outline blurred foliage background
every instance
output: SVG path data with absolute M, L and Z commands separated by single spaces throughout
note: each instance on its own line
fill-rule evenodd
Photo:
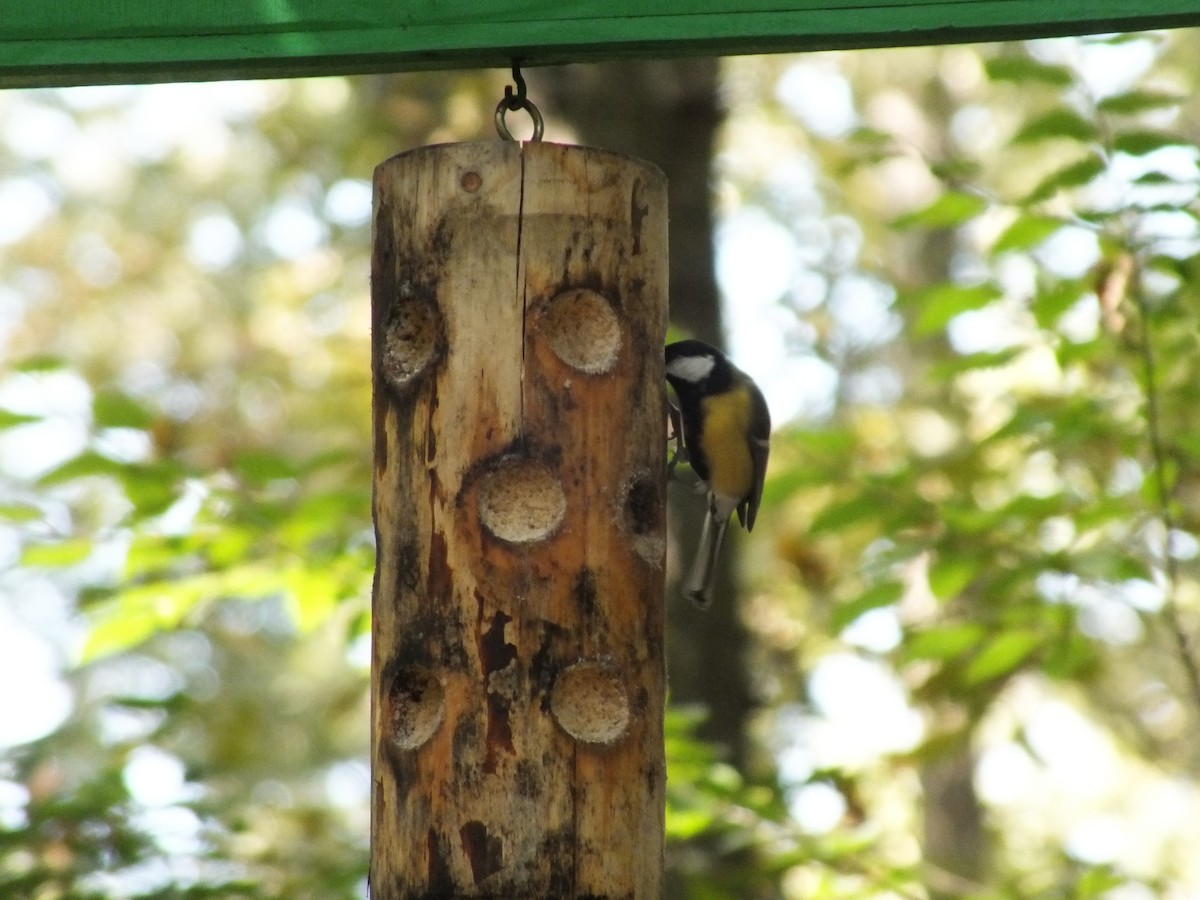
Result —
M 778 426 L 759 529 L 741 542 L 736 595 L 708 618 L 671 599 L 668 831 L 672 898 L 1184 898 L 1200 896 L 1200 690 L 1195 653 L 1200 519 L 1200 329 L 1195 31 L 1024 42 L 578 68 L 529 73 L 533 100 L 545 98 L 552 139 L 578 138 L 652 159 L 672 177 L 672 303 L 676 324 L 712 339 L 723 322 L 733 356 L 765 385 Z M 368 839 L 367 680 L 371 572 L 368 305 L 371 169 L 393 153 L 437 141 L 492 139 L 491 114 L 507 72 L 0 92 L 0 896 L 19 898 L 364 897 Z

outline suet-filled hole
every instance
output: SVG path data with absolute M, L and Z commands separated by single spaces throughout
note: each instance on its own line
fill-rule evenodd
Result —
M 663 516 L 663 505 L 655 484 L 648 475 L 642 474 L 630 480 L 624 487 L 621 525 L 628 535 L 636 553 L 656 568 L 663 565 L 665 550 L 665 534 Z
M 419 666 L 407 666 L 396 671 L 386 689 L 385 723 L 392 741 L 402 749 L 410 750 L 418 748 L 431 738 L 444 719 L 445 707 L 444 689 L 434 674 L 426 668 Z
M 433 304 L 412 298 L 405 298 L 406 289 L 402 286 L 400 299 L 394 304 L 391 316 L 385 328 L 380 365 L 382 375 L 393 387 L 403 389 L 434 360 L 439 346 L 440 318 Z
M 558 479 L 545 465 L 531 460 L 508 460 L 484 476 L 481 481 L 478 494 L 479 517 L 484 527 L 497 538 L 513 543 L 526 543 L 547 538 L 558 528 L 565 514 L 566 502 L 564 491 Z
M 540 318 L 540 330 L 556 355 L 566 364 L 587 374 L 601 374 L 612 370 L 618 358 L 621 344 L 621 331 L 620 322 L 609 301 L 599 293 L 586 289 L 571 289 L 557 295 L 548 302 Z
M 572 665 L 563 671 L 556 681 L 550 696 L 550 708 L 556 720 L 566 733 L 576 740 L 589 743 L 610 744 L 624 735 L 629 724 L 629 704 L 624 685 L 612 665 L 602 662 L 582 661 Z

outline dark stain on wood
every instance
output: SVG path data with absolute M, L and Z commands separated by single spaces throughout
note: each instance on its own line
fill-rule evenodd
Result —
M 485 825 L 479 821 L 469 821 L 460 828 L 460 836 L 463 850 L 470 864 L 475 885 L 503 868 L 503 843 L 500 837 L 489 834 Z
M 485 629 L 484 598 L 478 594 L 479 614 L 477 623 L 478 649 L 487 701 L 487 731 L 485 743 L 484 773 L 495 774 L 501 751 L 511 755 L 514 751 L 510 721 L 510 699 L 503 691 L 492 689 L 491 676 L 507 667 L 517 659 L 517 648 L 505 639 L 505 627 L 513 618 L 498 610 L 493 613 Z
M 448 860 L 448 850 L 433 828 L 429 828 L 427 835 L 427 890 L 423 896 L 430 898 L 437 897 L 452 897 L 455 893 L 455 884 Z
M 428 567 L 426 579 L 425 599 L 427 603 L 439 606 L 451 602 L 453 595 L 453 573 L 448 564 L 446 536 L 440 531 L 433 530 L 429 537 L 429 553 L 427 563 Z
M 650 210 L 649 205 L 643 198 L 644 188 L 642 178 L 636 178 L 633 182 L 630 194 L 630 227 L 633 242 L 632 255 L 637 256 L 641 254 L 641 237 L 643 220 L 648 216 Z
M 598 601 L 598 593 L 595 576 L 590 568 L 584 567 L 578 573 L 573 586 L 572 595 L 576 605 L 584 616 L 592 618 L 599 612 Z

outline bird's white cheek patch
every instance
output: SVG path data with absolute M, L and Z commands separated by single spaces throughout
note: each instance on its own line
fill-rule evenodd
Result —
M 715 364 L 715 359 L 710 355 L 690 356 L 676 358 L 667 366 L 667 370 L 670 375 L 691 382 L 700 382 L 710 374 Z

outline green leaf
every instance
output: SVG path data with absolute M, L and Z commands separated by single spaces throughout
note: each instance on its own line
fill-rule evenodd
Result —
M 972 581 L 979 570 L 979 565 L 976 559 L 963 557 L 950 557 L 938 560 L 929 568 L 928 580 L 930 588 L 934 595 L 943 602 L 953 599 Z
M 12 371 L 31 373 L 58 371 L 68 368 L 67 361 L 61 357 L 48 354 L 41 354 L 28 357 L 7 367 Z
M 958 624 L 938 625 L 912 635 L 905 643 L 903 655 L 907 661 L 922 660 L 946 661 L 959 657 L 977 645 L 984 637 L 986 633 L 983 627 L 976 623 L 962 623 Z
M 311 567 L 298 565 L 287 568 L 282 574 L 283 582 L 287 590 L 286 602 L 293 621 L 303 633 L 310 632 L 326 620 L 344 594 L 343 582 L 338 573 L 327 566 Z
M 1097 659 L 1097 653 L 1091 642 L 1078 631 L 1070 630 L 1048 645 L 1041 663 L 1042 671 L 1051 677 L 1063 679 L 1075 677 L 1093 666 Z
M 1097 139 L 1098 132 L 1094 124 L 1066 107 L 1058 107 L 1043 115 L 1038 117 L 1027 123 L 1013 136 L 1012 143 L 1017 145 L 1037 143 L 1044 140 L 1059 139 L 1067 139 L 1085 142 Z
M 66 483 L 80 478 L 98 476 L 120 477 L 125 466 L 95 451 L 87 450 L 72 458 L 41 476 L 37 483 L 42 486 L 49 486 Z
M 1069 86 L 1073 80 L 1073 75 L 1070 69 L 1064 66 L 1045 64 L 1026 56 L 1014 56 L 996 56 L 985 61 L 985 70 L 992 81 L 1033 82 L 1062 87 Z
M 1123 115 L 1135 114 L 1179 105 L 1185 98 L 1177 94 L 1157 91 L 1135 90 L 1106 97 L 1097 104 L 1097 109 L 1102 112 Z
M 0 430 L 34 422 L 41 421 L 43 417 L 19 413 L 4 409 L 0 409 Z
M 181 537 L 150 534 L 138 534 L 130 544 L 125 556 L 124 578 L 128 580 L 145 580 L 179 568 L 184 561 L 195 558 L 188 543 Z
M 965 372 L 1001 367 L 1007 365 L 1024 352 L 1023 348 L 1013 347 L 1002 350 L 971 353 L 939 360 L 931 366 L 929 371 L 932 379 L 942 381 Z
M 1148 564 L 1137 556 L 1117 550 L 1097 548 L 1076 554 L 1072 559 L 1072 571 L 1087 579 L 1111 582 L 1134 581 L 1153 581 L 1153 575 Z
M 1012 251 L 1027 251 L 1040 244 L 1063 227 L 1064 223 L 1060 218 L 1033 214 L 1019 216 L 999 237 L 990 251 L 994 254 Z
M 1135 178 L 1132 183 L 1140 185 L 1158 186 L 1161 185 L 1177 185 L 1181 183 L 1178 180 L 1166 174 L 1156 171 L 1149 171 Z
M 1038 632 L 1027 629 L 1003 631 L 993 638 L 969 663 L 964 674 L 966 681 L 971 684 L 977 684 L 1007 675 L 1021 665 L 1042 643 L 1042 637 Z
M 1118 874 L 1109 865 L 1086 870 L 1076 881 L 1073 896 L 1079 900 L 1090 900 L 1090 898 L 1098 898 L 1127 883 L 1128 879 Z
M 893 604 L 900 598 L 903 592 L 903 585 L 895 581 L 887 581 L 872 586 L 854 600 L 836 607 L 831 617 L 831 627 L 833 631 L 839 632 L 868 611 Z
M 181 489 L 181 483 L 185 475 L 185 470 L 171 459 L 145 464 L 132 464 L 124 466 L 118 473 L 127 496 L 141 516 L 152 516 L 163 512 L 178 499 Z
M 1025 203 L 1035 203 L 1049 198 L 1059 191 L 1082 186 L 1088 184 L 1107 169 L 1105 161 L 1098 154 L 1090 154 L 1074 162 L 1058 169 L 1043 178 L 1024 200 Z
M 1063 281 L 1037 293 L 1031 301 L 1030 308 L 1039 327 L 1046 329 L 1052 328 L 1062 316 L 1078 302 L 1083 294 L 1083 287 L 1079 282 Z
M 93 421 L 98 428 L 129 428 L 144 429 L 153 421 L 153 414 L 139 402 L 126 394 L 116 391 L 101 391 L 94 396 L 92 409 Z
M 866 521 L 876 520 L 881 514 L 882 510 L 878 498 L 867 493 L 860 493 L 847 500 L 833 503 L 825 507 L 815 518 L 808 529 L 812 535 L 842 530 L 847 527 Z
M 946 326 L 950 320 L 960 313 L 979 309 L 1000 298 L 1003 293 L 996 287 L 989 284 L 972 285 L 938 284 L 920 292 L 913 296 L 910 302 L 920 310 L 913 327 L 914 333 L 921 337 L 936 333 Z
M 683 808 L 677 803 L 672 803 L 667 805 L 665 820 L 665 833 L 672 841 L 685 841 L 703 833 L 713 827 L 716 821 L 715 815 L 711 810 L 694 808 Z
M 959 374 L 964 372 L 1004 367 L 1025 353 L 1025 349 L 1021 347 L 1010 347 L 999 351 L 984 351 L 965 354 L 940 361 L 931 367 L 931 372 L 940 378 Z
M 947 191 L 923 209 L 903 215 L 894 220 L 892 226 L 898 228 L 908 228 L 914 226 L 922 226 L 932 228 L 947 228 L 959 225 L 977 216 L 987 208 L 988 204 L 986 200 L 976 195 L 958 191 Z
M 45 568 L 65 568 L 80 563 L 91 554 L 93 546 L 90 540 L 75 538 L 52 543 L 27 545 L 23 550 L 21 556 L 21 564 L 25 566 Z
M 297 473 L 296 468 L 289 459 L 280 453 L 263 450 L 248 450 L 239 454 L 235 460 L 233 468 L 244 479 L 252 483 L 261 484 L 275 480 L 294 478 Z
M 1113 143 L 1113 150 L 1133 156 L 1141 156 L 1169 146 L 1177 146 L 1186 145 L 1186 141 L 1177 135 L 1153 131 L 1131 131 L 1118 134 Z
M 11 523 L 18 523 L 36 521 L 43 519 L 43 511 L 36 506 L 18 503 L 0 504 L 0 521 Z
M 1172 435 L 1171 444 L 1172 451 L 1187 457 L 1192 461 L 1200 460 L 1200 434 L 1184 433 Z
M 157 631 L 177 627 L 200 605 L 212 600 L 225 598 L 260 599 L 279 592 L 282 585 L 281 573 L 274 565 L 262 562 L 252 562 L 217 572 L 205 572 L 175 580 L 167 579 L 121 588 L 114 599 L 90 611 L 92 627 L 84 646 L 83 655 L 85 661 L 125 649 L 141 642 Z

